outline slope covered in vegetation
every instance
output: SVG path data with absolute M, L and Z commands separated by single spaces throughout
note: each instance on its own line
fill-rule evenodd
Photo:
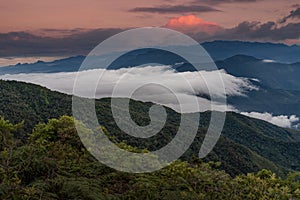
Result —
M 207 162 L 212 161 L 221 163 L 220 169 L 224 170 L 232 176 L 254 172 L 264 169 L 269 169 L 283 177 L 290 171 L 299 171 L 300 163 L 300 159 L 299 146 L 300 136 L 299 132 L 278 127 L 263 121 L 254 119 L 235 113 L 228 112 L 226 121 L 223 133 L 214 149 L 203 161 Z M 35 126 L 39 123 L 45 123 L 51 118 L 57 118 L 63 115 L 72 115 L 71 108 L 72 101 L 71 96 L 52 91 L 42 87 L 31 84 L 22 83 L 11 81 L 0 81 L 0 94 L 1 98 L 0 107 L 0 114 L 13 123 L 17 123 L 24 120 L 24 129 L 17 132 L 15 136 L 25 142 L 28 137 L 28 135 Z M 172 139 L 176 133 L 180 122 L 180 114 L 170 109 L 166 108 L 168 115 L 167 121 L 164 128 L 155 136 L 145 139 L 140 139 L 132 137 L 120 130 L 113 118 L 110 107 L 110 99 L 102 99 L 96 101 L 96 111 L 100 124 L 106 128 L 110 136 L 115 138 L 115 142 L 124 142 L 133 147 L 140 149 L 147 149 L 152 151 L 162 147 Z M 181 159 L 190 162 L 197 156 L 207 129 L 207 125 L 210 118 L 210 112 L 201 113 L 201 118 L 198 133 L 193 143 Z M 149 109 L 153 104 L 140 102 L 131 100 L 130 105 L 130 112 L 133 119 L 137 124 L 144 125 L 148 124 L 150 120 L 148 113 Z
M 58 119 L 51 119 L 46 123 L 37 124 L 24 142 L 13 137 L 22 129 L 23 123 L 14 125 L 0 117 L 0 199 L 118 199 L 300 199 L 300 192 L 299 173 L 290 173 L 286 179 L 277 178 L 275 174 L 267 170 L 262 170 L 255 174 L 239 175 L 234 178 L 222 171 L 214 169 L 218 163 L 206 163 L 196 159 L 191 162 L 178 161 L 163 169 L 152 173 L 134 174 L 119 172 L 103 165 L 92 157 L 82 145 L 74 127 L 74 118 L 63 116 Z M 120 147 L 131 151 L 136 149 L 123 143 L 118 143 Z M 80 124 L 84 130 L 89 131 L 83 124 Z

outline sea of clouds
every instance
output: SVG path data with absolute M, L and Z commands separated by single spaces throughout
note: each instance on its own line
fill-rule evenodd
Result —
M 76 76 L 80 76 L 80 88 L 75 95 L 79 96 L 93 98 L 98 98 L 111 97 L 113 92 L 116 87 L 118 88 L 118 94 L 113 97 L 126 97 L 144 101 L 149 101 L 170 107 L 180 112 L 194 112 L 211 110 L 211 102 L 208 96 L 213 95 L 216 97 L 224 98 L 225 92 L 229 96 L 239 96 L 244 95 L 244 91 L 256 89 L 247 79 L 242 78 L 238 78 L 228 74 L 224 70 L 212 71 L 190 72 L 177 72 L 168 66 L 145 66 L 141 67 L 123 68 L 116 70 L 96 69 L 77 72 L 45 73 L 38 73 L 6 75 L 0 76 L 0 79 L 9 80 L 16 80 L 24 82 L 32 83 L 44 86 L 50 89 L 69 94 L 73 94 L 73 87 L 76 80 Z M 224 106 L 217 101 L 212 102 L 216 110 L 224 111 Z M 198 100 L 200 107 L 190 104 L 195 97 Z M 139 86 L 135 94 L 129 95 L 129 92 L 136 88 Z M 228 105 L 225 110 L 235 110 L 232 106 Z M 209 92 L 207 85 L 210 85 Z M 178 109 L 183 106 L 185 109 Z M 220 75 L 223 81 L 220 81 Z M 95 84 L 97 87 L 95 91 Z
M 262 113 L 256 112 L 241 112 L 241 114 L 254 118 L 255 118 L 270 122 L 271 123 L 278 126 L 288 128 L 296 128 L 296 129 L 300 128 L 298 123 L 300 119 L 295 115 L 289 115 L 291 116 L 284 115 L 280 115 L 274 116 L 273 114 L 266 112 Z
M 217 101 L 227 96 L 244 96 L 248 90 L 259 90 L 248 79 L 233 76 L 227 73 L 223 70 L 194 72 L 178 72 L 168 66 L 145 66 L 141 67 L 124 68 L 116 70 L 96 69 L 77 72 L 43 73 L 38 73 L 6 75 L 0 76 L 0 79 L 7 80 L 14 80 L 41 85 L 53 90 L 69 94 L 73 94 L 73 88 L 76 80 L 76 76 L 80 75 L 80 88 L 76 90 L 76 95 L 84 97 L 97 98 L 112 97 L 112 93 L 117 89 L 117 93 L 113 97 L 126 97 L 146 102 L 148 101 L 164 105 L 182 113 L 191 112 L 202 112 L 208 110 L 230 111 L 229 110 L 240 112 L 231 105 L 227 105 L 222 101 Z M 241 112 L 241 114 L 267 121 L 282 127 L 292 127 L 294 123 L 298 122 L 299 118 L 295 116 L 274 116 L 269 113 L 245 112 Z M 194 105 L 195 98 L 199 105 Z M 210 99 L 211 96 L 215 96 L 214 100 Z M 223 81 L 219 81 L 221 76 Z

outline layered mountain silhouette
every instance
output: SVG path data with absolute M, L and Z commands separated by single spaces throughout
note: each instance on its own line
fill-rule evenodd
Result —
M 236 96 L 228 98 L 228 103 L 234 106 L 237 110 L 249 112 L 253 111 L 260 112 L 268 112 L 277 115 L 295 115 L 300 116 L 300 81 L 299 77 L 300 73 L 300 47 L 296 45 L 290 46 L 282 44 L 230 41 L 216 41 L 212 42 L 202 43 L 203 47 L 207 50 L 215 61 L 217 67 L 236 77 L 244 77 L 250 79 L 252 84 L 256 86 L 259 90 L 246 91 L 245 96 Z M 168 65 L 180 72 L 187 71 L 193 71 L 196 69 L 183 58 L 173 53 L 157 49 L 149 48 L 132 51 L 124 54 L 108 65 L 108 69 L 114 70 L 116 69 L 132 67 L 144 65 L 149 63 L 155 65 L 159 64 L 164 65 Z M 0 75 L 9 74 L 32 73 L 47 73 L 70 72 L 78 71 L 86 56 L 76 56 L 50 62 L 44 62 L 40 61 L 32 64 L 19 64 L 14 66 L 0 67 Z M 104 55 L 104 58 L 111 55 Z
M 226 59 L 236 55 L 248 55 L 263 60 L 273 60 L 279 63 L 295 63 L 300 62 L 300 45 L 295 45 L 289 46 L 284 44 L 264 43 L 254 42 L 232 41 L 215 41 L 211 42 L 206 42 L 201 44 L 213 59 L 215 61 Z M 153 60 L 157 63 L 171 65 L 185 61 L 184 59 L 175 56 L 170 53 L 168 53 L 155 49 L 140 49 L 140 50 L 129 52 L 126 56 L 114 63 L 111 67 L 116 68 L 134 66 L 149 63 L 154 63 Z M 77 56 L 64 59 L 51 62 L 40 62 L 32 64 L 20 64 L 15 68 L 9 70 L 3 67 L 0 71 L 0 75 L 5 72 L 14 73 L 45 72 L 70 71 L 77 71 L 85 57 L 83 56 Z M 23 69 L 23 65 L 30 69 Z M 47 69 L 50 67 L 51 65 L 51 69 Z

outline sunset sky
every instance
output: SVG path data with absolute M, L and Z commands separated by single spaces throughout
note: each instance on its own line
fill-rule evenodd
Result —
M 85 28 L 89 29 L 100 28 L 121 28 L 151 26 L 162 26 L 166 24 L 170 18 L 185 15 L 194 14 L 198 17 L 208 21 L 211 21 L 227 28 L 232 27 L 243 21 L 258 21 L 263 22 L 272 21 L 276 21 L 288 15 L 290 11 L 296 9 L 298 0 L 206 0 L 202 1 L 198 0 L 185 1 L 171 0 L 164 1 L 162 0 L 131 0 L 127 1 L 121 0 L 112 0 L 108 1 L 96 0 L 63 0 L 59 1 L 47 0 L 35 1 L 37 0 L 1 0 L 0 11 L 1 25 L 0 32 L 18 31 L 42 29 L 64 29 Z
M 46 44 L 50 43 L 49 38 L 66 38 L 65 41 L 83 38 L 91 38 L 95 43 L 123 30 L 130 28 L 151 26 L 171 28 L 185 33 L 189 35 L 200 42 L 216 40 L 238 40 L 253 41 L 282 42 L 288 44 L 300 44 L 300 7 L 299 0 L 191 0 L 187 1 L 171 0 L 130 0 L 126 1 L 122 0 L 112 0 L 108 1 L 96 0 L 63 0 L 59 1 L 47 0 L 1 0 L 0 9 L 0 16 L 1 20 L 0 31 L 0 46 L 4 40 L 6 45 L 14 46 L 15 42 L 19 44 L 23 42 L 27 44 L 45 43 Z M 2 49 L 0 56 L 11 55 L 7 51 Z M 51 44 L 62 42 L 55 40 L 51 40 Z

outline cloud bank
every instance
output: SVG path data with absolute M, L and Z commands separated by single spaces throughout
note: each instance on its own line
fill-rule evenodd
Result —
M 203 3 L 215 5 L 221 4 L 232 3 L 250 3 L 260 1 L 264 1 L 262 0 L 194 0 L 195 3 Z
M 210 6 L 231 3 L 251 3 L 259 1 L 263 1 L 261 0 L 200 0 L 191 0 L 193 1 L 188 1 L 184 4 L 171 4 L 173 5 L 167 4 L 154 6 L 146 7 L 136 7 L 132 9 L 129 10 L 129 12 L 138 12 L 149 13 L 168 14 L 172 14 L 176 13 L 181 14 L 188 13 L 215 12 L 222 11 L 218 9 Z
M 300 19 L 300 7 L 295 8 L 297 9 L 291 11 L 289 15 L 285 16 L 281 21 L 280 19 L 280 23 L 285 23 L 287 20 L 292 19 L 296 19 L 294 18 L 299 19 Z
M 98 44 L 111 36 L 126 30 L 128 29 L 112 28 L 106 28 L 104 29 L 96 29 L 75 33 L 62 37 L 52 37 L 36 35 L 28 32 L 18 32 L 0 33 L 0 57 L 18 57 L 22 56 L 26 57 L 35 56 L 58 56 L 83 55 L 87 54 Z
M 161 6 L 149 7 L 137 7 L 130 10 L 128 11 L 133 12 L 141 12 L 154 13 L 165 14 L 174 13 L 178 13 L 195 12 L 211 12 L 220 11 L 216 9 L 208 6 L 202 5 L 159 5 Z
M 270 113 L 266 112 L 262 113 L 256 112 L 241 112 L 241 114 L 254 118 L 260 119 L 271 123 L 278 126 L 286 128 L 298 128 L 300 124 L 300 118 L 295 115 L 289 115 L 291 116 L 284 115 L 274 116 Z
M 217 81 L 220 75 L 222 76 L 227 96 L 236 96 L 245 95 L 245 90 L 258 90 L 246 79 L 242 78 L 238 78 L 228 74 L 222 70 L 217 71 L 185 72 L 177 72 L 167 66 L 145 66 L 147 67 L 124 68 L 117 70 L 111 70 L 99 69 L 77 72 L 58 73 L 48 74 L 28 74 L 6 75 L 0 76 L 0 79 L 9 80 L 15 80 L 32 83 L 44 86 L 50 89 L 69 94 L 73 94 L 73 87 L 76 76 L 78 72 L 84 78 L 78 95 L 85 97 L 95 97 L 90 95 L 94 90 L 93 85 L 98 79 L 100 74 L 104 73 L 101 80 L 96 90 L 95 98 L 111 97 L 115 87 L 118 87 L 118 97 L 130 97 L 137 100 L 145 101 L 149 101 L 170 107 L 179 112 L 193 112 L 204 111 L 213 109 L 222 111 L 229 110 L 234 110 L 234 107 L 229 105 L 227 106 L 217 101 L 213 102 L 210 101 L 210 94 L 221 98 L 224 94 L 222 91 L 223 84 Z M 128 96 L 128 91 L 140 86 L 132 96 Z M 189 103 L 194 102 L 195 97 L 200 106 Z M 207 90 L 207 85 L 211 86 L 210 91 Z
M 283 41 L 289 39 L 299 39 L 300 37 L 300 23 L 290 23 L 286 25 L 282 26 L 278 25 L 276 22 L 270 21 L 265 23 L 255 22 L 247 22 L 247 21 L 241 23 L 235 27 L 230 29 L 226 29 L 223 33 L 219 33 L 213 37 L 218 37 L 221 39 L 232 39 L 249 40 L 272 41 Z

